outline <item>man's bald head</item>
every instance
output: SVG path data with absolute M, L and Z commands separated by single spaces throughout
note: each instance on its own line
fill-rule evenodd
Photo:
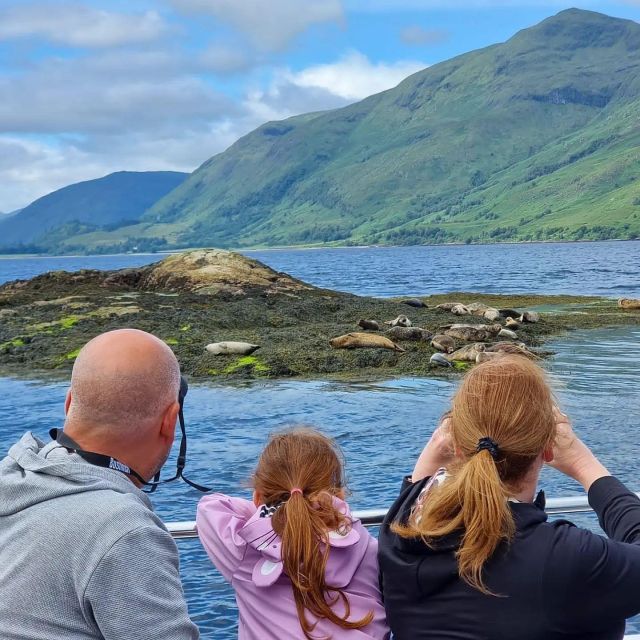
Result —
M 101 334 L 86 344 L 79 353 L 73 368 L 71 383 L 71 401 L 66 422 L 81 428 L 109 431 L 128 436 L 141 436 L 162 417 L 167 408 L 177 401 L 180 384 L 180 371 L 176 357 L 166 344 L 151 334 L 133 329 L 124 329 Z

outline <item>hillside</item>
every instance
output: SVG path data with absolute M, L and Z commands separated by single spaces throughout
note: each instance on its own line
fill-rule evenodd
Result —
M 161 241 L 176 247 L 209 245 L 227 247 L 324 243 L 403 243 L 511 241 L 515 240 L 640 238 L 639 126 L 640 96 L 640 24 L 574 8 L 562 12 L 500 44 L 454 58 L 408 77 L 397 87 L 341 109 L 267 123 L 205 163 L 180 186 L 152 206 L 139 223 L 112 233 L 95 233 L 62 241 L 66 248 L 128 248 Z
M 26 248 L 37 249 L 41 247 L 49 248 L 69 236 L 98 229 L 110 230 L 137 222 L 145 210 L 184 181 L 188 174 L 175 172 L 123 172 L 111 174 L 101 178 L 70 185 L 40 198 L 19 212 L 0 218 L 0 251 L 10 249 L 18 250 Z

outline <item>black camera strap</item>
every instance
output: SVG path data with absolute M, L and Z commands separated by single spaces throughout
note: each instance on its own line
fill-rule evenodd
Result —
M 84 450 L 71 438 L 60 429 L 53 428 L 49 433 L 52 439 L 68 450 L 76 453 L 91 465 L 114 470 L 134 478 L 144 485 L 148 484 L 141 475 L 127 465 L 110 456 Z
M 115 470 L 135 479 L 143 485 L 150 488 L 144 492 L 153 493 L 159 485 L 181 479 L 189 485 L 199 491 L 206 492 L 212 490 L 189 480 L 184 475 L 184 469 L 186 465 L 187 447 L 187 437 L 183 410 L 184 400 L 188 391 L 188 385 L 185 378 L 181 375 L 181 380 L 178 400 L 179 404 L 179 421 L 181 432 L 181 439 L 177 461 L 175 476 L 165 480 L 160 480 L 160 470 L 156 473 L 152 482 L 145 481 L 141 475 L 124 463 L 110 456 L 84 450 L 61 429 L 50 429 L 50 437 L 65 448 L 76 453 L 87 462 L 95 466 Z

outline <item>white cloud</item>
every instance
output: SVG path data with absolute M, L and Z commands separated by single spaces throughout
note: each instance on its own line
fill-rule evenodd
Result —
M 372 63 L 366 56 L 359 52 L 353 50 L 337 62 L 332 64 L 325 64 L 313 66 L 296 73 L 286 72 L 283 76 L 284 81 L 305 89 L 322 89 L 345 100 L 354 101 L 396 86 L 401 81 L 408 76 L 426 67 L 425 63 L 417 61 L 400 61 L 393 63 Z
M 290 41 L 313 25 L 325 23 L 342 23 L 344 17 L 341 0 L 254 0 L 169 0 L 175 8 L 186 12 L 207 14 L 245 34 L 255 46 L 267 51 L 281 50 L 288 45 Z
M 54 5 L 42 3 L 22 4 L 10 6 L 0 13 L 0 41 L 21 38 L 35 38 L 69 46 L 95 48 L 110 47 L 124 44 L 148 42 L 156 39 L 165 34 L 168 28 L 161 16 L 155 10 L 139 14 L 114 13 L 84 5 L 63 3 Z
M 188 59 L 166 50 L 114 51 L 75 60 L 49 60 L 22 76 L 0 79 L 0 182 L 2 186 L 0 210 L 8 211 L 24 206 L 36 198 L 73 182 L 95 178 L 117 170 L 172 170 L 191 171 L 214 154 L 222 151 L 242 136 L 268 120 L 275 120 L 301 113 L 339 107 L 395 85 L 408 75 L 427 66 L 421 62 L 375 63 L 359 52 L 351 52 L 332 64 L 315 65 L 299 71 L 284 68 L 276 69 L 266 88 L 257 87 L 235 102 L 220 96 L 196 73 L 203 63 L 194 56 Z
M 213 89 L 203 78 L 184 72 L 179 63 L 174 65 L 169 57 L 161 53 L 137 53 L 112 54 L 86 59 L 49 59 L 28 73 L 0 78 L 0 132 L 57 133 L 127 132 L 148 130 L 157 131 L 167 126 L 178 127 L 185 123 L 206 122 L 221 114 L 233 115 L 234 106 L 231 100 Z

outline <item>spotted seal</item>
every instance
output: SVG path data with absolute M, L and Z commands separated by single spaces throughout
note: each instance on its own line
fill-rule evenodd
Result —
M 495 337 L 502 329 L 501 325 L 454 325 L 447 329 L 444 333 L 449 336 L 462 340 L 472 342 L 481 342 L 489 340 Z
M 453 361 L 476 362 L 476 357 L 479 353 L 484 351 L 487 346 L 483 343 L 480 342 L 467 345 L 446 356 L 448 360 Z
M 442 334 L 438 334 L 433 337 L 431 341 L 431 346 L 439 351 L 447 353 L 452 353 L 455 349 L 455 342 L 450 336 Z
M 625 309 L 640 309 L 640 299 L 630 299 L 622 298 L 618 300 L 618 307 Z
M 461 304 L 463 303 L 457 302 L 447 302 L 439 304 L 434 308 L 439 309 L 445 311 L 449 311 L 449 312 L 455 307 L 460 305 L 461 306 L 465 306 Z
M 539 322 L 540 318 L 539 313 L 532 311 L 524 311 L 519 319 L 520 322 L 535 323 Z
M 379 331 L 380 329 L 379 323 L 377 321 L 373 320 L 360 319 L 357 325 L 363 329 L 374 331 Z
M 460 304 L 453 307 L 450 311 L 455 315 L 461 316 L 462 315 L 469 315 L 469 311 L 467 307 L 464 305 Z
M 392 327 L 400 326 L 401 327 L 411 327 L 412 324 L 408 317 L 404 315 L 400 315 L 393 320 L 384 322 L 386 325 L 390 325 Z
M 529 350 L 523 342 L 509 342 L 501 341 L 488 346 L 485 351 L 491 353 L 507 353 L 511 354 L 522 355 L 530 359 L 541 359 L 538 355 Z
M 408 327 L 396 326 L 384 332 L 386 336 L 393 340 L 424 341 L 429 341 L 433 336 L 433 334 L 427 330 L 417 327 Z
M 329 341 L 330 346 L 335 349 L 375 348 L 387 349 L 399 352 L 406 351 L 388 338 L 381 335 L 366 333 L 355 333 L 351 333 L 334 338 Z

